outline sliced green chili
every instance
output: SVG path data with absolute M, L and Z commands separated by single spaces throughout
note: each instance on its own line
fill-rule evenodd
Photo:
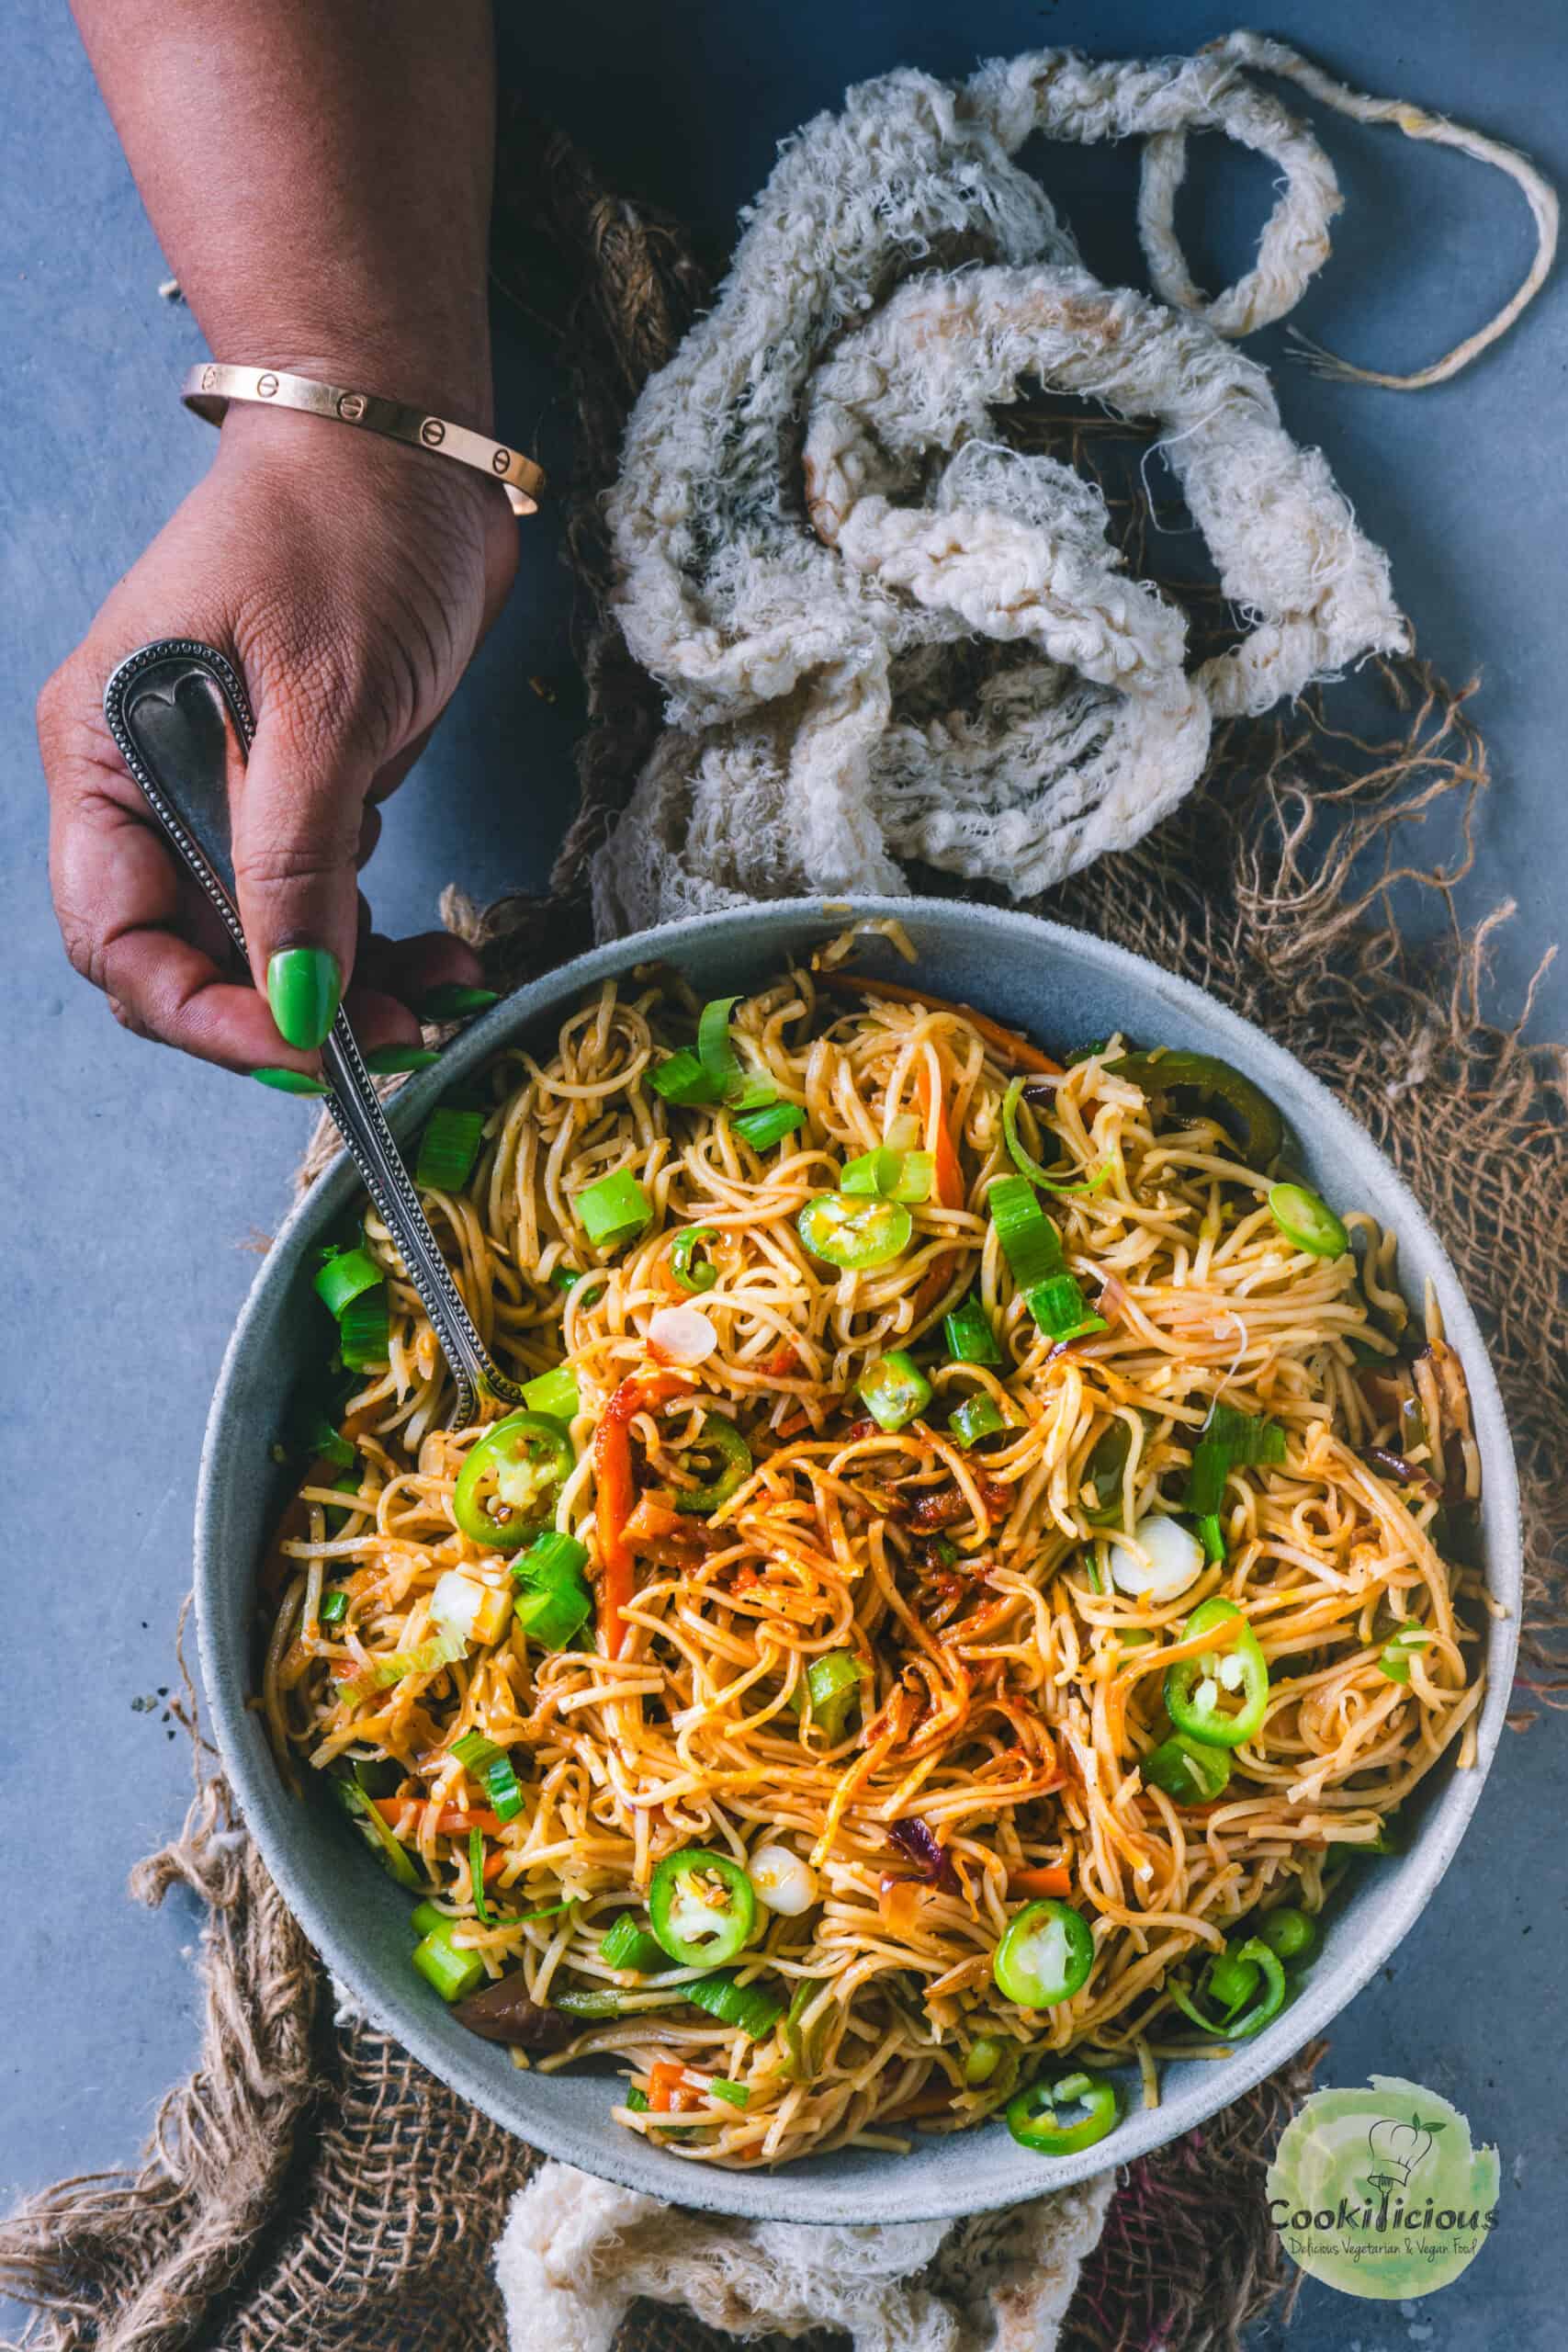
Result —
M 924 1410 L 932 1398 L 932 1387 L 907 1351 L 896 1351 L 868 1364 L 856 1381 L 856 1392 L 873 1419 L 886 1430 L 896 1431 Z
M 526 1409 L 508 1415 L 491 1428 L 469 1450 L 457 1479 L 452 1510 L 458 1527 L 474 1541 L 497 1550 L 513 1551 L 539 1531 L 554 1514 L 560 1490 L 576 1462 L 570 1441 L 558 1420 Z
M 1229 1780 L 1232 1768 L 1230 1754 L 1225 1747 L 1206 1745 L 1179 1733 L 1168 1736 L 1144 1760 L 1140 1769 L 1144 1781 L 1168 1794 L 1177 1804 L 1192 1804 L 1209 1802 L 1222 1793 Z
M 867 1199 L 833 1193 L 817 1195 L 807 1203 L 797 1216 L 797 1230 L 806 1248 L 815 1256 L 845 1271 L 867 1271 L 889 1262 L 908 1247 L 914 1227 L 907 1205 L 875 1196 Z
M 649 1917 L 653 1933 L 663 1951 L 679 1965 L 719 1965 L 738 1956 L 750 1934 L 756 1918 L 756 1894 L 743 1868 L 728 1856 L 710 1849 L 690 1847 L 656 1865 L 649 1889 Z
M 482 1831 L 476 1827 L 469 1833 L 468 1852 L 471 1894 L 477 1920 L 487 1928 L 492 1924 L 484 1888 L 484 1838 Z
M 805 1679 L 805 1703 L 809 1705 L 811 1721 L 820 1729 L 829 1746 L 837 1745 L 844 1736 L 850 1709 L 860 1694 L 863 1670 L 854 1652 L 838 1649 L 811 1659 Z M 797 1712 L 803 1706 L 797 1694 Z
M 753 1467 L 753 1456 L 744 1437 L 733 1422 L 721 1415 L 706 1414 L 695 1444 L 682 1453 L 677 1461 L 682 1472 L 702 1479 L 696 1457 L 705 1453 L 716 1457 L 715 1474 L 701 1483 L 668 1490 L 662 1498 L 670 1506 L 682 1512 L 707 1515 L 720 1508 L 742 1485 Z
M 1251 1167 L 1263 1169 L 1277 1158 L 1284 1143 L 1283 1123 L 1276 1106 L 1263 1091 L 1229 1063 L 1205 1054 L 1173 1048 L 1131 1055 L 1104 1065 L 1108 1074 L 1124 1079 L 1156 1098 L 1168 1091 L 1191 1091 L 1204 1111 L 1218 1116 L 1233 1135 L 1244 1160 Z
M 581 1397 L 576 1374 L 568 1364 L 562 1363 L 525 1382 L 521 1391 L 526 1409 L 561 1423 L 570 1423 L 581 1408 Z
M 949 1430 L 958 1445 L 966 1452 L 982 1439 L 1003 1430 L 1008 1425 L 993 1398 L 984 1391 L 964 1399 L 950 1416 Z
M 1233 1644 L 1177 1660 L 1167 1670 L 1163 1686 L 1166 1709 L 1178 1730 L 1203 1745 L 1235 1748 L 1257 1736 L 1265 1720 L 1269 1693 L 1269 1671 L 1260 1645 L 1235 1604 L 1216 1595 L 1201 1603 L 1186 1622 L 1183 1637 L 1198 1636 L 1236 1621 L 1240 1626 Z
M 1281 2010 L 1287 1996 L 1287 1984 L 1280 1957 L 1259 1937 L 1251 1937 L 1214 1956 L 1201 1972 L 1196 1997 L 1176 1980 L 1167 1987 L 1180 2011 L 1203 2030 L 1232 2041 L 1252 2038 Z M 1197 2003 L 1205 1996 L 1220 2002 L 1223 2013 L 1218 2018 L 1205 2014 Z
M 1269 1210 L 1287 1239 L 1312 1255 L 1333 1258 L 1348 1253 L 1351 1245 L 1347 1227 L 1332 1208 L 1307 1187 L 1292 1183 L 1278 1183 L 1267 1194 Z
M 1119 1417 L 1109 1423 L 1090 1451 L 1085 1464 L 1085 1482 L 1092 1484 L 1095 1493 L 1095 1509 L 1086 1513 L 1092 1525 L 1119 1522 L 1122 1517 L 1125 1469 L 1132 1444 L 1133 1432 L 1127 1421 Z
M 1092 1931 L 1082 1915 L 1064 1901 L 1045 1897 L 1027 1904 L 1014 1917 L 995 1949 L 992 1976 L 1004 1997 L 1031 2008 L 1043 2008 L 1072 1997 L 1087 1981 L 1093 1967 L 1095 1953 Z
M 1116 2127 L 1120 2111 L 1116 2087 L 1110 2079 L 1080 2070 L 1051 2082 L 1042 2076 L 1016 2095 L 1004 2110 L 1009 2129 L 1015 2141 L 1034 2153 L 1048 2156 L 1065 2156 L 1097 2143 Z M 1062 2110 L 1074 2108 L 1083 2110 L 1075 2121 L 1064 2121 Z
M 675 1235 L 669 1248 L 668 1259 L 671 1273 L 682 1289 L 693 1294 L 704 1293 L 713 1288 L 718 1280 L 718 1269 L 709 1257 L 696 1255 L 702 1244 L 714 1242 L 718 1238 L 716 1227 L 698 1225 L 681 1228 Z

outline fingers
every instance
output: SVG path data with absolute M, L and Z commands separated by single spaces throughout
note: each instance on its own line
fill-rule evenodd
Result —
M 292 694 L 274 694 L 263 710 L 249 763 L 235 790 L 233 859 L 239 908 L 257 986 L 265 990 L 278 1033 L 289 1046 L 310 1055 L 323 1042 L 353 968 L 357 928 L 357 869 L 366 798 L 377 764 L 355 746 L 353 725 L 333 726 Z

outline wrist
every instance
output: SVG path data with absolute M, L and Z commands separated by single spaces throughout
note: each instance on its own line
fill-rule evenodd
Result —
M 254 329 L 222 341 L 209 337 L 214 358 L 231 365 L 272 369 L 381 396 L 488 435 L 493 428 L 493 395 L 488 333 L 475 341 L 433 344 L 427 337 L 417 342 L 383 332 L 348 337 L 317 337 L 308 342 L 281 334 L 269 342 Z M 228 412 L 231 418 L 241 413 L 238 403 Z

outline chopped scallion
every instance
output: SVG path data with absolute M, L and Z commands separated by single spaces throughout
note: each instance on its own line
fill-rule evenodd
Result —
M 983 1438 L 1003 1430 L 1007 1425 L 993 1398 L 987 1393 L 981 1392 L 967 1398 L 953 1410 L 949 1424 L 950 1432 L 961 1448 L 968 1450 Z
M 992 1364 L 1001 1362 L 1001 1354 L 987 1317 L 978 1301 L 971 1295 L 958 1308 L 945 1317 L 943 1329 L 949 1355 L 953 1362 Z
M 515 1622 L 522 1632 L 546 1650 L 555 1652 L 564 1649 L 592 1614 L 592 1603 L 585 1584 L 542 1586 L 521 1594 L 514 1606 Z
M 504 1824 L 516 1816 L 523 1808 L 523 1793 L 509 1757 L 502 1753 L 491 1761 L 485 1770 L 485 1782 L 491 1807 L 500 1822 Z
M 988 1208 L 1016 1286 L 1024 1294 L 1066 1271 L 1059 1238 L 1055 1225 L 1042 1209 L 1032 1183 L 1021 1175 L 995 1179 L 989 1189 Z
M 561 1364 L 523 1385 L 522 1393 L 526 1409 L 562 1422 L 570 1422 L 580 1411 L 580 1394 L 576 1375 L 568 1365 Z
M 313 1287 L 334 1317 L 341 1317 L 344 1308 L 356 1295 L 384 1280 L 384 1271 L 364 1249 L 356 1248 L 334 1253 L 325 1263 L 314 1279 Z
M 319 1613 L 319 1622 L 323 1624 L 334 1624 L 342 1621 L 347 1613 L 348 1595 L 344 1588 L 340 1585 L 330 1589 L 322 1597 Z
M 806 1114 L 797 1104 L 776 1102 L 765 1106 L 740 1113 L 733 1118 L 734 1128 L 749 1145 L 759 1151 L 769 1148 L 804 1125 Z
M 423 1131 L 415 1169 L 415 1185 L 423 1190 L 459 1192 L 468 1182 L 478 1158 L 485 1122 L 484 1111 L 444 1103 L 433 1114 Z
M 388 1293 L 384 1280 L 353 1296 L 339 1317 L 340 1353 L 345 1367 L 358 1372 L 385 1366 L 389 1359 L 389 1339 Z
M 744 2109 L 750 2104 L 750 2087 L 723 2077 L 713 2077 L 707 2086 L 712 2096 L 738 2109 Z
M 469 1833 L 468 1852 L 471 1894 L 477 1919 L 487 1928 L 492 1923 L 484 1890 L 484 1838 L 481 1830 L 476 1827 Z
M 468 1771 L 481 1771 L 504 1752 L 502 1747 L 475 1728 L 465 1734 L 453 1744 L 449 1752 Z
M 551 1529 L 537 1537 L 514 1557 L 511 1563 L 512 1573 L 521 1583 L 532 1588 L 540 1589 L 580 1582 L 589 1558 L 588 1551 L 574 1536 Z
M 694 1052 L 683 1046 L 647 1071 L 649 1086 L 665 1100 L 683 1106 L 711 1102 L 717 1099 L 718 1089 Z
M 1105 1318 L 1089 1306 L 1077 1279 L 1065 1271 L 1028 1288 L 1026 1297 L 1032 1317 L 1040 1329 L 1058 1343 L 1109 1328 Z
M 654 1210 L 642 1186 L 625 1167 L 586 1188 L 575 1200 L 575 1213 L 594 1247 L 615 1248 L 633 1238 L 651 1222 Z

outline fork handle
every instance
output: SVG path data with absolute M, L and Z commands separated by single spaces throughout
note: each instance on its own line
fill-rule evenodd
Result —
M 243 685 L 232 665 L 213 648 L 190 639 L 165 639 L 143 647 L 117 667 L 104 693 L 105 718 L 124 763 L 159 824 L 221 919 L 242 959 L 248 957 L 236 902 L 229 794 L 230 777 L 247 759 L 255 729 Z M 450 1427 L 463 1428 L 490 1408 L 520 1404 L 522 1391 L 501 1373 L 485 1348 L 425 1216 L 344 1010 L 340 1007 L 321 1051 L 327 1109 L 395 1243 L 457 1384 L 457 1406 Z

